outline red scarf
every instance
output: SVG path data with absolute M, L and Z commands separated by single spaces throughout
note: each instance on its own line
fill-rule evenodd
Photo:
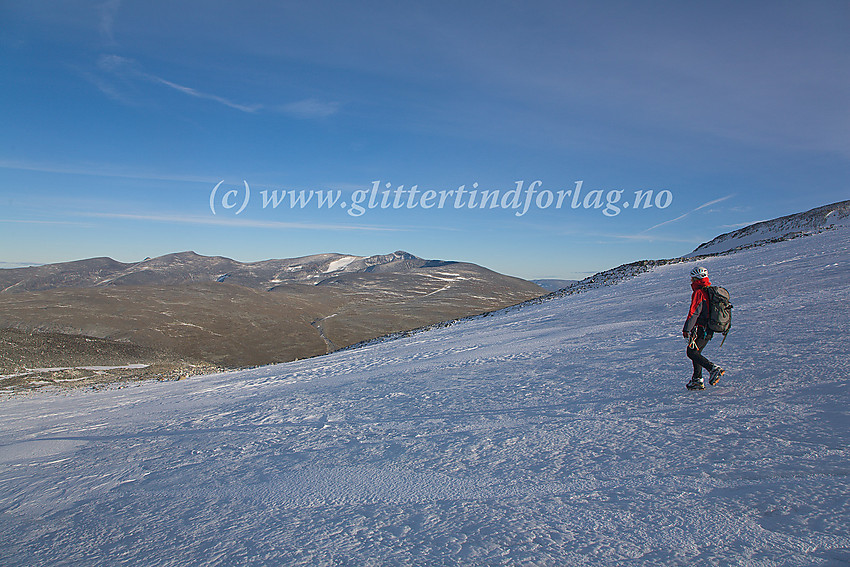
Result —
M 708 276 L 698 280 L 692 280 L 691 286 L 693 291 L 697 292 L 696 291 L 703 288 L 711 286 Z

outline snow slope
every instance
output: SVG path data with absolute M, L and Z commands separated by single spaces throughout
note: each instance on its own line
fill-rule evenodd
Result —
M 789 215 L 766 221 L 759 222 L 731 232 L 720 235 L 708 242 L 702 244 L 685 257 L 694 257 L 702 255 L 715 254 L 768 242 L 789 239 L 819 231 L 834 226 L 845 226 L 850 225 L 850 201 L 844 201 L 815 208 L 805 212 Z
M 850 228 L 700 260 L 734 296 L 734 328 L 722 349 L 715 339 L 705 353 L 729 369 L 720 384 L 701 393 L 684 390 L 691 369 L 680 332 L 688 302 L 690 262 L 661 266 L 621 283 L 358 349 L 282 365 L 166 383 L 149 382 L 120 389 L 20 395 L 0 400 L 0 565 L 23 565 L 847 565 L 850 561 L 850 384 L 847 366 Z

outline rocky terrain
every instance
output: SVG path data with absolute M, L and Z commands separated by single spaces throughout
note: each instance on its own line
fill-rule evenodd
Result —
M 120 342 L 84 336 L 45 332 L 30 333 L 13 329 L 0 329 L 0 393 L 37 389 L 49 385 L 68 387 L 99 387 L 105 384 L 123 384 L 145 379 L 176 380 L 199 374 L 213 373 L 221 369 L 205 362 L 182 359 L 168 352 Z

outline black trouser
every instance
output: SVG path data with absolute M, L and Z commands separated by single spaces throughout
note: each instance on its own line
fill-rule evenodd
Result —
M 709 371 L 714 368 L 714 364 L 702 355 L 702 350 L 711 339 L 713 335 L 713 333 L 698 325 L 694 331 L 694 335 L 695 339 L 692 344 L 695 343 L 696 348 L 693 348 L 690 343 L 687 349 L 687 356 L 692 360 L 694 370 L 692 376 L 698 380 L 702 378 L 702 369 L 704 368 Z

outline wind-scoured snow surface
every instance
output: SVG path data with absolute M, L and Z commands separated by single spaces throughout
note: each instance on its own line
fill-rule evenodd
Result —
M 167 383 L 150 382 L 122 389 L 17 395 L 0 400 L 0 565 L 29 565 L 836 565 L 850 564 L 850 387 L 847 306 L 850 301 L 850 229 L 838 230 L 700 261 L 734 296 L 733 330 L 722 349 L 716 337 L 704 352 L 729 370 L 718 386 L 697 393 L 684 390 L 691 371 L 680 330 L 688 307 L 690 263 L 661 266 L 624 282 L 379 344 L 294 363 Z

